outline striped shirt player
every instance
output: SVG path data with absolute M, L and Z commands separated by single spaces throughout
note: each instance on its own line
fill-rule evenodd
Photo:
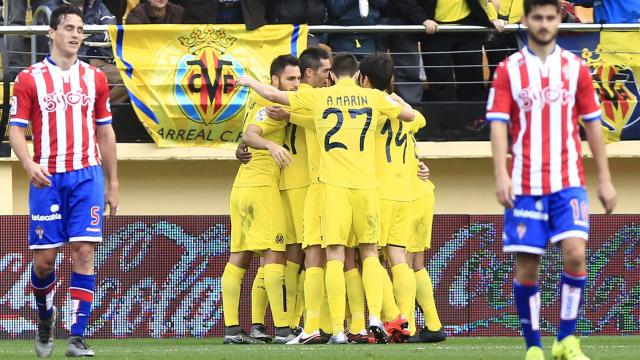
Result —
M 39 357 L 49 357 L 53 350 L 53 336 L 57 315 L 53 301 L 57 279 L 55 265 L 59 246 L 69 243 L 72 262 L 72 271 L 69 277 L 70 312 L 71 318 L 66 356 L 74 357 L 95 355 L 84 341 L 84 333 L 89 321 L 96 280 L 93 262 L 96 244 L 102 241 L 102 214 L 107 201 L 112 216 L 116 214 L 118 203 L 118 190 L 115 135 L 112 127 L 109 103 L 109 89 L 105 74 L 99 70 L 78 60 L 77 55 L 83 39 L 83 13 L 79 8 L 69 5 L 61 5 L 51 13 L 48 34 L 51 44 L 51 55 L 18 74 L 13 91 L 10 125 L 10 139 L 13 150 L 21 162 L 31 183 L 29 194 L 30 221 L 29 230 L 29 246 L 33 255 L 31 282 L 38 312 L 38 328 L 34 349 Z M 32 129 L 34 156 L 30 156 L 24 129 L 29 125 Z M 105 181 L 101 161 L 108 179 L 108 186 L 105 193 Z
M 487 107 L 487 120 L 509 123 L 512 140 L 511 150 L 513 157 L 510 165 L 513 192 L 516 197 L 516 207 L 505 211 L 504 251 L 543 254 L 548 239 L 553 243 L 572 237 L 587 239 L 589 227 L 588 208 L 583 170 L 578 118 L 586 122 L 600 121 L 601 113 L 588 68 L 580 58 L 556 45 L 544 63 L 526 47 L 500 63 L 496 71 Z M 550 206 L 557 201 L 564 202 L 563 206 Z

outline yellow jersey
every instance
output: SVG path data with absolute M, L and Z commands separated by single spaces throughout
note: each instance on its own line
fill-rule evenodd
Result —
M 265 186 L 277 185 L 280 174 L 280 169 L 268 150 L 252 149 L 252 159 L 246 164 L 241 164 L 235 179 L 233 187 Z M 270 102 L 256 94 L 252 94 L 247 103 L 243 123 L 243 131 L 245 131 L 249 125 L 256 125 L 262 129 L 262 137 L 278 144 L 283 144 L 284 139 L 286 122 L 272 119 L 267 116 L 265 107 L 277 104 Z
M 426 119 L 423 117 L 416 117 L 415 121 L 410 124 L 408 138 L 407 136 L 408 146 L 412 152 L 409 163 L 408 171 L 412 172 L 411 179 L 411 192 L 412 196 L 411 200 L 416 200 L 425 196 L 434 191 L 435 187 L 430 180 L 424 181 L 417 177 L 417 173 L 419 166 L 419 156 L 417 150 L 417 143 L 414 134 L 418 132 L 423 127 L 426 125 Z
M 307 136 L 308 130 L 298 124 L 310 116 L 291 112 L 289 123 L 286 128 L 284 146 L 292 154 L 293 161 L 289 166 L 283 169 L 281 173 L 279 186 L 280 190 L 284 190 L 300 188 L 308 186 L 310 182 L 308 152 L 307 148 L 308 141 Z M 301 83 L 299 88 L 312 88 L 310 85 Z M 312 140 L 317 142 L 314 132 Z
M 501 0 L 498 12 L 499 16 L 506 19 L 509 24 L 515 24 L 520 23 L 524 15 L 524 0 Z
M 402 105 L 383 92 L 375 89 L 360 88 L 353 79 L 341 79 L 333 87 L 312 89 L 304 88 L 288 94 L 292 112 L 311 111 L 321 152 L 319 170 L 319 178 L 321 182 L 352 189 L 376 189 L 378 185 L 375 172 L 375 132 L 378 127 L 378 120 L 381 114 L 396 119 L 402 110 Z
M 424 122 L 424 116 L 419 112 L 414 110 L 415 118 L 413 122 L 405 124 L 400 120 L 391 118 L 383 118 L 379 124 L 375 139 L 376 159 L 376 171 L 379 184 L 379 192 L 380 198 L 385 200 L 406 201 L 412 201 L 411 184 L 412 178 L 416 176 L 416 166 L 413 147 L 409 147 L 409 139 L 412 130 L 416 122 Z
M 467 1 L 463 0 L 441 0 L 436 2 L 436 6 L 434 20 L 439 23 L 455 23 L 465 18 L 471 14 L 471 10 L 468 5 Z M 497 17 L 497 12 L 494 6 L 490 2 L 489 0 L 480 0 L 481 5 L 487 14 L 489 20 L 495 20 Z

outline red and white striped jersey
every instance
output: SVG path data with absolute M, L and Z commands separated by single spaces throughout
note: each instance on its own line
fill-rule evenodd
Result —
M 34 161 L 47 168 L 50 173 L 62 173 L 100 164 L 96 135 L 96 126 L 110 124 L 112 120 L 109 102 L 109 88 L 105 74 L 98 69 L 78 60 L 65 72 L 48 57 L 41 62 L 35 64 L 19 73 L 15 82 L 12 99 L 10 125 L 25 127 L 31 122 L 34 150 Z
M 544 63 L 526 47 L 501 62 L 496 70 L 487 106 L 487 120 L 510 123 L 512 142 L 511 150 L 513 157 L 510 164 L 513 190 L 516 195 L 541 195 L 556 192 L 568 187 L 585 186 L 582 164 L 578 117 L 582 117 L 583 121 L 600 121 L 601 112 L 588 67 L 579 57 L 557 46 Z

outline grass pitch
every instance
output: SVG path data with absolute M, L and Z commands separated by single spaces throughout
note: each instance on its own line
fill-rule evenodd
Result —
M 142 359 L 176 359 L 180 360 L 203 359 L 228 360 L 243 359 L 259 360 L 266 359 L 336 359 L 340 360 L 357 359 L 499 359 L 524 359 L 523 339 L 511 337 L 455 337 L 438 344 L 359 345 L 343 345 L 339 346 L 317 345 L 312 346 L 240 345 L 222 345 L 222 338 L 197 339 L 193 338 L 177 339 L 130 339 L 88 340 L 89 344 L 95 348 L 97 359 L 137 360 Z M 583 350 L 592 359 L 640 359 L 640 336 L 595 336 L 582 339 Z M 36 359 L 32 341 L 18 340 L 2 340 L 0 344 L 0 359 Z M 52 359 L 63 359 L 67 341 L 57 339 Z M 547 359 L 551 359 L 550 349 L 553 338 L 543 338 Z

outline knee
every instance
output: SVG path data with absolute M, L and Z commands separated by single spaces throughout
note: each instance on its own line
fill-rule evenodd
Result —
M 94 244 L 83 244 L 85 243 L 79 245 L 72 248 L 72 259 L 74 263 L 79 265 L 86 266 L 93 264 L 94 256 Z
M 586 256 L 584 250 L 575 248 L 577 249 L 569 249 L 565 250 L 564 255 L 564 261 L 565 267 L 569 270 L 576 271 L 580 271 L 585 265 L 586 260 Z
M 39 259 L 38 261 L 34 261 L 33 266 L 34 271 L 37 277 L 40 278 L 44 278 L 50 274 L 55 270 L 55 258 L 53 259 Z

